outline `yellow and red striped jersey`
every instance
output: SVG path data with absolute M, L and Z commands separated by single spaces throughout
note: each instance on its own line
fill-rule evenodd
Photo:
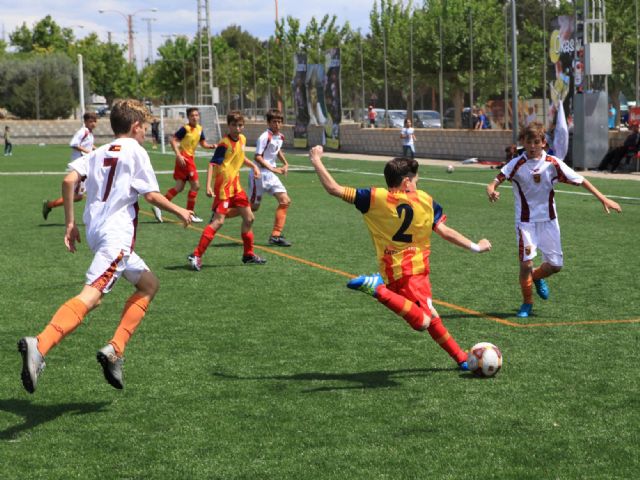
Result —
M 180 142 L 180 150 L 185 152 L 194 158 L 196 149 L 201 140 L 205 139 L 202 126 L 199 124 L 192 128 L 188 123 L 179 129 L 175 134 L 175 136 Z
M 446 220 L 441 207 L 424 191 L 405 192 L 380 188 L 357 189 L 346 187 L 342 199 L 354 204 L 363 215 L 373 241 L 378 259 L 380 272 L 386 283 L 393 282 L 403 277 L 425 273 L 429 273 L 430 242 L 432 230 L 441 222 Z
M 216 199 L 221 200 L 227 200 L 243 190 L 240 183 L 239 172 L 245 160 L 245 153 L 246 137 L 241 133 L 235 142 L 228 134 L 218 143 L 210 162 L 213 166 L 214 183 L 213 188 Z

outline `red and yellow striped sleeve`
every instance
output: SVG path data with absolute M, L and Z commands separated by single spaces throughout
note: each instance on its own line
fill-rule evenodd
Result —
M 356 189 L 352 187 L 344 187 L 344 191 L 342 195 L 342 198 L 345 202 L 353 204 L 355 203 L 356 195 Z

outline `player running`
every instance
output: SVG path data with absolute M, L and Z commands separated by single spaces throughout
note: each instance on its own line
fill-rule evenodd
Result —
M 109 384 L 120 390 L 124 385 L 122 366 L 125 347 L 143 318 L 159 287 L 158 279 L 134 250 L 138 214 L 138 197 L 143 196 L 147 202 L 175 214 L 186 225 L 190 224 L 192 212 L 173 204 L 161 194 L 148 154 L 143 147 L 148 115 L 146 107 L 138 100 L 120 100 L 114 104 L 110 118 L 115 140 L 68 164 L 69 171 L 62 183 L 66 227 L 64 242 L 69 252 L 74 253 L 80 237 L 74 214 L 73 198 L 75 186 L 81 178 L 86 178 L 87 199 L 83 217 L 88 247 L 94 252 L 94 258 L 86 274 L 85 284 L 80 293 L 67 301 L 59 308 L 43 331 L 36 337 L 24 337 L 17 343 L 23 362 L 21 377 L 24 388 L 34 394 L 40 374 L 45 366 L 45 357 L 50 350 L 80 325 L 87 314 L 101 303 L 103 297 L 121 276 L 135 286 L 135 292 L 126 300 L 119 325 L 109 343 L 97 352 L 97 359 Z
M 282 234 L 286 221 L 287 213 L 291 200 L 278 175 L 287 175 L 289 165 L 282 150 L 284 135 L 280 132 L 283 122 L 283 116 L 279 110 L 271 109 L 266 114 L 268 129 L 258 138 L 255 156 L 255 162 L 260 166 L 260 176 L 256 177 L 251 170 L 249 174 L 249 196 L 253 213 L 259 210 L 264 193 L 274 196 L 278 203 L 275 214 L 274 225 L 268 242 L 273 245 L 285 247 L 292 245 Z M 282 161 L 282 167 L 277 167 L 276 159 Z
M 225 219 L 231 210 L 242 217 L 241 234 L 243 242 L 243 251 L 242 262 L 246 264 L 263 264 L 267 261 L 254 253 L 254 235 L 252 229 L 254 218 L 247 196 L 241 186 L 239 172 L 241 167 L 245 165 L 253 169 L 254 174 L 258 179 L 260 175 L 260 169 L 245 156 L 246 137 L 242 133 L 244 126 L 244 116 L 238 111 L 230 111 L 227 116 L 228 133 L 219 143 L 209 164 L 207 175 L 207 196 L 214 197 L 212 208 L 213 213 L 211 221 L 204 229 L 198 244 L 188 258 L 189 263 L 194 270 L 200 271 L 202 267 L 202 257 L 213 240 L 217 231 L 223 226 Z M 212 181 L 215 177 L 215 180 L 212 187 Z
M 508 162 L 493 181 L 487 185 L 487 194 L 490 202 L 496 202 L 499 198 L 498 186 L 506 180 L 512 182 L 514 196 L 516 236 L 520 266 L 519 279 L 523 298 L 523 302 L 517 313 L 517 317 L 526 318 L 532 313 L 533 305 L 532 288 L 534 284 L 537 294 L 544 300 L 549 299 L 549 288 L 544 279 L 560 271 L 563 266 L 563 254 L 555 202 L 554 185 L 559 182 L 575 185 L 581 185 L 595 196 L 603 205 L 607 214 L 612 209 L 621 213 L 621 208 L 619 204 L 605 196 L 585 178 L 578 174 L 561 160 L 546 153 L 544 149 L 546 144 L 544 126 L 538 122 L 531 122 L 522 133 L 525 151 Z M 543 253 L 543 261 L 539 267 L 533 269 L 533 260 L 537 255 L 538 248 Z
M 98 119 L 96 114 L 92 112 L 88 112 L 83 115 L 84 126 L 77 131 L 72 138 L 69 145 L 71 148 L 71 161 L 78 159 L 83 155 L 87 155 L 95 149 L 93 130 L 96 128 Z M 51 201 L 43 200 L 42 213 L 44 220 L 47 220 L 48 216 L 52 209 L 63 205 L 63 196 Z M 84 180 L 82 178 L 75 187 L 73 201 L 76 202 L 80 201 L 84 198 L 85 190 Z
M 191 107 L 186 110 L 188 122 L 175 133 L 170 142 L 175 154 L 175 164 L 173 177 L 176 181 L 175 186 L 169 189 L 165 195 L 168 200 L 172 200 L 178 193 L 182 192 L 187 182 L 191 185 L 187 197 L 187 210 L 194 211 L 198 192 L 200 187 L 198 174 L 195 163 L 195 152 L 198 145 L 206 149 L 215 149 L 217 145 L 207 143 L 203 129 L 200 123 L 200 117 L 199 108 Z M 154 215 L 158 222 L 162 222 L 161 210 L 156 207 L 152 207 Z M 200 223 L 203 219 L 194 214 L 191 222 Z

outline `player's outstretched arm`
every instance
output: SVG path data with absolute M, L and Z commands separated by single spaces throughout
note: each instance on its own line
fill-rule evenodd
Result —
M 155 206 L 176 215 L 181 220 L 185 227 L 191 224 L 191 219 L 193 215 L 193 211 L 182 208 L 172 202 L 159 192 L 149 192 L 143 195 L 146 201 Z
M 66 247 L 69 252 L 74 253 L 76 250 L 76 242 L 80 243 L 81 239 L 80 234 L 75 221 L 74 203 L 75 189 L 76 185 L 81 179 L 80 174 L 74 170 L 71 170 L 65 177 L 62 183 L 62 195 L 64 204 L 65 220 L 65 231 L 64 242 Z
M 344 187 L 337 183 L 327 170 L 322 161 L 322 156 L 323 150 L 322 146 L 318 145 L 310 149 L 309 157 L 324 188 L 329 194 L 337 197 L 342 198 L 344 193 Z
M 603 205 L 604 209 L 607 214 L 610 213 L 610 208 L 621 214 L 622 209 L 618 203 L 610 199 L 604 195 L 592 184 L 585 178 L 582 183 L 582 186 L 596 197 Z
M 454 229 L 447 226 L 443 223 L 439 223 L 434 231 L 445 240 L 455 245 L 472 251 L 476 253 L 483 253 L 491 250 L 491 243 L 486 239 L 482 239 L 476 244 L 466 237 Z

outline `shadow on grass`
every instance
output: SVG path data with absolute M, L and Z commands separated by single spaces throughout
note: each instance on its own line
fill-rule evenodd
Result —
M 402 386 L 400 379 L 407 378 L 426 377 L 433 373 L 450 372 L 456 368 L 431 368 L 429 369 L 416 369 L 384 370 L 348 373 L 337 373 L 309 372 L 287 375 L 243 377 L 219 372 L 213 372 L 214 377 L 231 380 L 277 380 L 311 382 L 347 382 L 352 385 L 330 385 L 307 389 L 302 392 L 309 393 L 327 391 L 358 389 L 367 389 L 388 388 Z
M 43 423 L 55 420 L 57 418 L 67 414 L 82 415 L 102 411 L 110 402 L 78 403 L 73 403 L 53 405 L 35 405 L 29 400 L 6 399 L 8 400 L 0 400 L 0 411 L 9 412 L 22 417 L 25 420 L 21 424 L 12 426 L 4 430 L 0 431 L 0 440 L 14 440 L 22 433 L 32 429 Z

